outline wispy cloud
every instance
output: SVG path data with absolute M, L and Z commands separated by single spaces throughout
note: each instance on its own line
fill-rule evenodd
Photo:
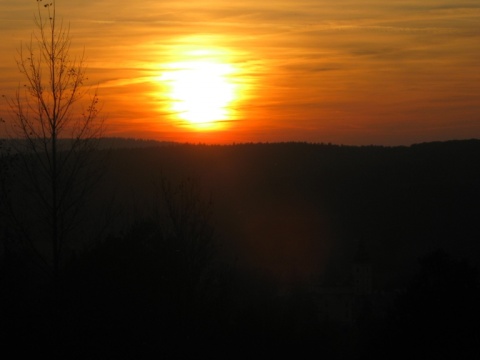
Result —
M 261 123 L 264 129 L 280 134 L 282 128 L 308 129 L 308 134 L 317 127 L 319 139 L 322 134 L 345 134 L 346 129 L 374 129 L 378 133 L 392 131 L 392 127 L 402 128 L 403 133 L 414 132 L 415 123 L 434 117 L 446 128 L 459 121 L 455 113 L 461 114 L 467 125 L 479 120 L 480 74 L 477 67 L 480 54 L 480 3 L 476 0 L 391 0 L 338 0 L 249 0 L 229 2 L 219 0 L 115 2 L 111 0 L 84 0 L 72 2 L 57 2 L 59 13 L 71 26 L 73 52 L 85 50 L 92 81 L 108 92 L 106 105 L 112 118 L 118 120 L 117 129 L 131 117 L 138 126 L 143 126 L 154 116 L 145 109 L 137 109 L 128 99 L 150 104 L 152 92 L 162 93 L 161 85 L 152 84 L 151 78 L 188 47 L 214 47 L 230 50 L 228 61 L 241 68 L 244 78 L 252 90 L 251 101 L 238 106 L 248 120 L 242 122 L 242 135 Z M 0 44 L 0 72 L 6 89 L 14 85 L 15 65 L 12 52 L 22 39 L 29 40 L 36 3 L 30 0 L 0 2 L 0 29 L 5 36 Z M 298 118 L 294 125 L 288 122 Z

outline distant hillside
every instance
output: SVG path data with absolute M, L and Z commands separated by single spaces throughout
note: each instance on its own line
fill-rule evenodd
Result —
M 109 137 L 107 138 L 103 138 L 99 140 L 99 147 L 102 149 L 110 149 L 133 148 L 140 148 L 151 147 L 166 146 L 175 144 L 176 143 L 164 141 L 150 140 L 131 138 Z
M 104 138 L 96 139 L 99 149 L 120 149 L 137 148 L 154 147 L 172 145 L 176 143 L 171 142 L 152 140 L 139 139 L 131 138 L 109 137 Z M 18 139 L 0 139 L 0 144 L 3 149 L 22 149 L 24 140 Z M 66 139 L 59 139 L 59 144 L 60 148 L 67 148 L 71 141 L 72 140 Z
M 348 272 L 358 241 L 364 241 L 377 266 L 377 283 L 385 285 L 396 281 L 410 271 L 418 256 L 440 247 L 459 256 L 466 256 L 473 260 L 480 260 L 477 221 L 480 216 L 480 140 L 417 144 L 409 147 L 365 146 L 361 147 L 300 143 L 249 144 L 229 145 L 182 145 L 116 150 L 112 152 L 106 177 L 107 191 L 115 191 L 127 218 L 123 224 L 144 213 L 154 200 L 155 185 L 162 176 L 176 181 L 190 176 L 199 183 L 206 196 L 211 196 L 214 206 L 217 236 L 222 239 L 223 247 L 242 263 L 283 279 L 314 276 L 340 281 Z
M 203 199 L 212 200 L 216 236 L 226 257 L 238 265 L 280 281 L 316 279 L 327 282 L 342 283 L 350 273 L 350 266 L 359 242 L 364 243 L 375 267 L 375 281 L 378 286 L 396 286 L 411 272 L 418 256 L 442 248 L 455 256 L 467 258 L 474 264 L 480 263 L 480 244 L 478 232 L 480 214 L 480 140 L 473 140 L 426 143 L 406 147 L 354 146 L 302 143 L 270 143 L 223 145 L 192 145 L 132 139 L 107 138 L 100 140 L 99 160 L 104 173 L 95 188 L 95 196 L 88 205 L 87 212 L 90 217 L 99 218 L 101 209 L 107 205 L 109 218 L 104 233 L 119 233 L 128 229 L 133 222 L 150 217 L 163 199 L 158 192 L 163 178 L 176 185 L 186 178 L 191 178 L 201 188 Z M 92 221 L 85 230 L 78 229 L 78 238 L 84 238 L 94 225 Z M 28 194 L 19 194 L 18 198 L 28 198 Z

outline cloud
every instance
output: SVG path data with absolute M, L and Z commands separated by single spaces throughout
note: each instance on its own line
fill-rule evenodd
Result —
M 72 51 L 80 53 L 85 49 L 92 82 L 108 89 L 108 106 L 113 117 L 128 123 L 127 117 L 135 117 L 135 124 L 143 126 L 154 117 L 146 108 L 136 109 L 136 103 L 150 104 L 151 77 L 162 70 L 162 64 L 174 61 L 189 47 L 226 49 L 230 51 L 226 59 L 240 68 L 243 75 L 238 81 L 248 83 L 252 90 L 251 101 L 241 106 L 247 117 L 269 119 L 264 128 L 273 129 L 288 125 L 288 119 L 297 118 L 296 128 L 310 127 L 322 120 L 323 132 L 328 124 L 331 134 L 335 121 L 341 134 L 354 117 L 363 128 L 374 128 L 386 114 L 394 114 L 398 122 L 411 117 L 407 130 L 428 113 L 443 118 L 447 127 L 455 123 L 455 112 L 470 120 L 480 109 L 474 100 L 480 98 L 480 75 L 477 68 L 480 57 L 480 3 L 476 0 L 391 0 L 337 0 L 248 0 L 229 2 L 220 0 L 170 1 L 147 0 L 118 3 L 111 0 L 84 0 L 57 3 L 59 14 L 71 24 Z M 30 0 L 16 0 L 0 3 L 0 28 L 4 36 L 0 46 L 0 73 L 6 87 L 15 83 L 14 50 L 22 40 L 28 40 L 34 24 L 35 3 Z M 422 110 L 422 104 L 428 104 L 428 110 Z

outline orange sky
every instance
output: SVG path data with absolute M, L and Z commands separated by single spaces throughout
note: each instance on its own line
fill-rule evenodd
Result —
M 120 3 L 112 0 L 57 0 L 57 14 L 70 24 L 73 54 L 85 48 L 90 84 L 98 87 L 107 121 L 107 135 L 191 142 L 224 143 L 258 141 L 300 141 L 396 145 L 426 141 L 480 137 L 480 4 L 478 0 L 370 1 L 342 0 L 333 2 L 325 0 L 228 1 L 167 1 L 147 0 Z M 23 79 L 17 70 L 14 57 L 21 41 L 28 41 L 34 26 L 35 0 L 0 0 L 0 94 L 12 96 Z M 213 124 L 191 125 L 192 118 L 205 119 L 209 116 L 223 121 Z M 0 116 L 8 121 L 3 102 L 0 106 Z

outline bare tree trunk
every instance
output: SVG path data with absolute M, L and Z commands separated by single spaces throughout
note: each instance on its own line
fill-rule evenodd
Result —
M 22 183 L 27 184 L 38 200 L 37 204 L 41 209 L 38 214 L 49 237 L 51 253 L 47 255 L 36 249 L 36 253 L 50 266 L 52 276 L 56 283 L 59 279 L 62 263 L 62 248 L 78 217 L 80 205 L 88 187 L 92 186 L 93 182 L 84 171 L 89 161 L 87 156 L 95 145 L 95 139 L 102 135 L 103 120 L 98 118 L 98 98 L 95 92 L 86 105 L 77 107 L 77 103 L 87 94 L 84 84 L 86 77 L 83 55 L 79 58 L 70 56 L 70 43 L 69 28 L 56 18 L 55 0 L 42 5 L 37 1 L 38 8 L 35 22 L 37 29 L 33 33 L 30 43 L 20 48 L 17 64 L 26 81 L 23 91 L 19 89 L 15 97 L 8 101 L 11 108 L 13 137 L 23 139 L 22 146 L 16 151 L 23 159 L 19 162 L 23 168 Z M 34 239 L 38 234 L 28 234 L 28 225 L 23 224 L 23 232 L 33 248 L 35 243 Z

